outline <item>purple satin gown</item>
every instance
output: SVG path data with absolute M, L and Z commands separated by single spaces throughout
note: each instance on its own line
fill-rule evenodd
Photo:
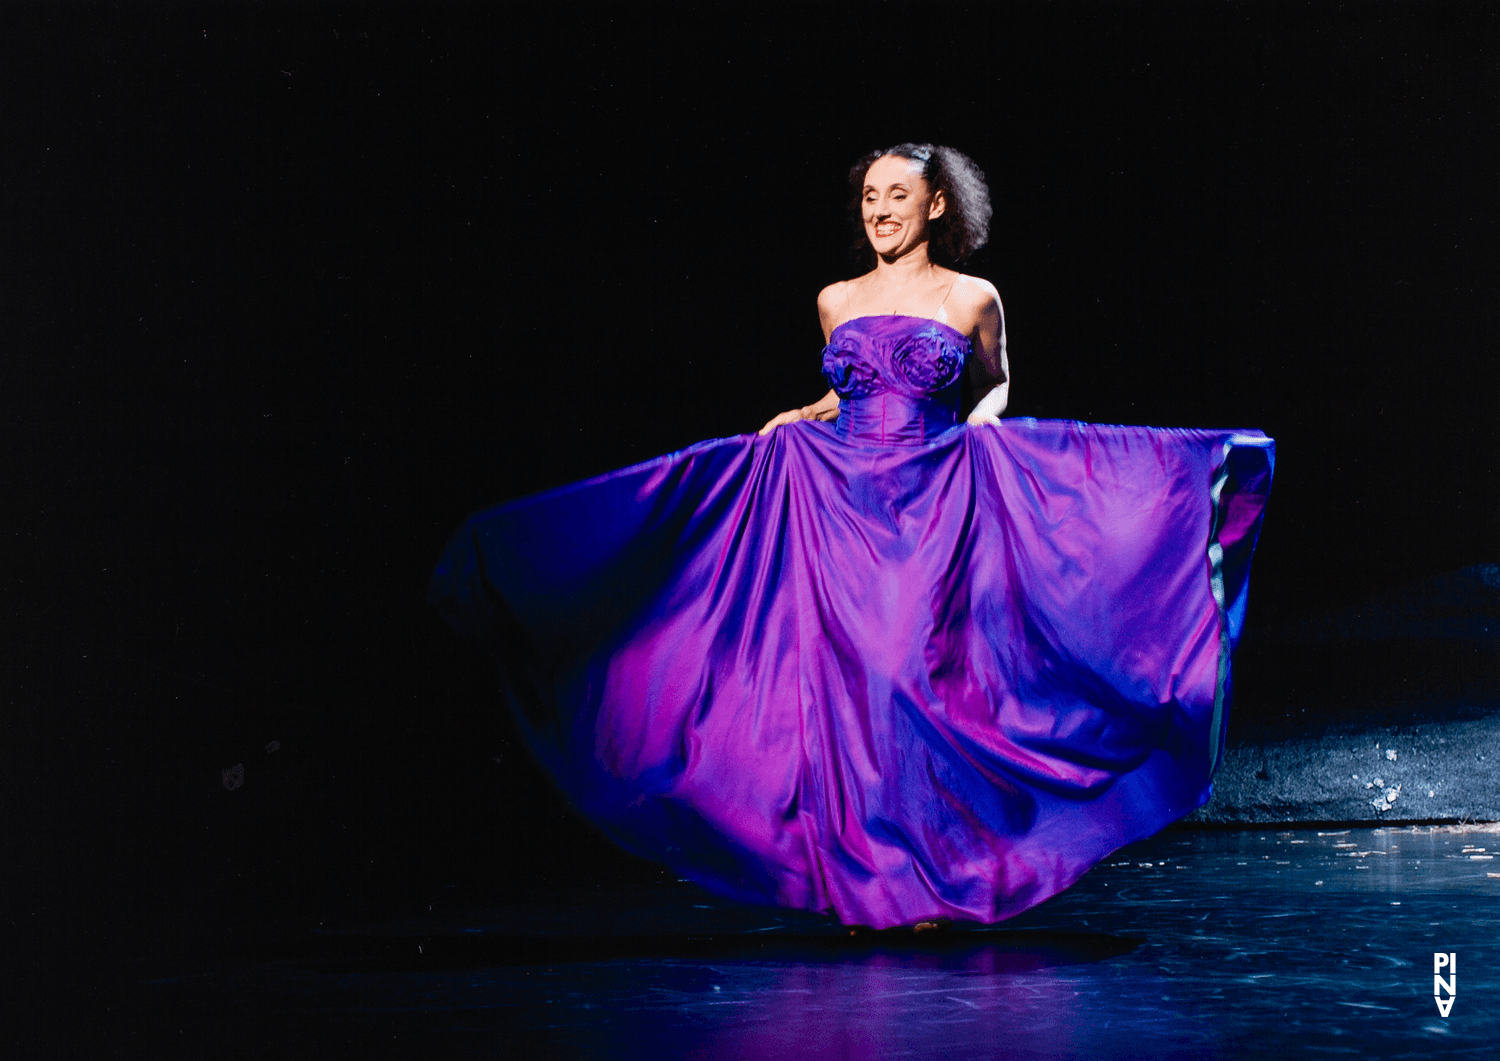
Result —
M 1113 849 L 1151 834 L 1205 802 L 1223 748 L 1232 652 L 1243 619 L 1249 563 L 1270 484 L 1274 443 L 1258 431 L 1158 429 L 1022 419 L 977 428 L 958 423 L 959 381 L 971 346 L 955 329 L 920 317 L 861 317 L 837 327 L 823 357 L 824 374 L 841 399 L 839 418 L 715 441 L 479 513 L 449 543 L 433 579 L 433 600 L 455 627 L 484 639 L 497 653 L 506 694 L 535 752 L 580 809 L 624 846 L 736 900 L 829 912 L 848 924 L 887 927 L 940 918 L 997 922 L 1062 891 Z

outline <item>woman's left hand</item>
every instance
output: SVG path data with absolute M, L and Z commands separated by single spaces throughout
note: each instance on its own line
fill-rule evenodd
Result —
M 972 426 L 990 425 L 997 426 L 1001 424 L 1000 417 L 1007 407 L 1009 383 L 1008 379 L 991 388 L 978 402 L 967 418 L 967 423 Z
M 967 418 L 968 425 L 977 427 L 982 425 L 1001 426 L 1000 418 L 1007 408 L 1010 378 L 1005 336 L 1003 309 L 993 286 L 984 281 L 977 281 L 987 295 L 987 301 L 972 339 L 975 356 L 970 363 L 976 394 L 981 395 Z

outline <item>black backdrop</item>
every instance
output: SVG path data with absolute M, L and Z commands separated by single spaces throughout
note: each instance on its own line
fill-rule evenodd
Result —
M 51 940 L 140 941 L 488 899 L 516 888 L 651 877 L 575 821 L 526 760 L 498 708 L 486 663 L 424 609 L 423 581 L 447 535 L 468 511 L 713 437 L 753 429 L 774 412 L 820 395 L 815 290 L 847 274 L 843 172 L 862 151 L 910 138 L 955 144 L 989 173 L 996 205 L 992 242 L 970 265 L 1000 287 L 1010 324 L 1014 414 L 1163 425 L 1260 427 L 1278 440 L 1278 476 L 1253 579 L 1252 630 L 1497 556 L 1496 4 L 1031 4 L 1002 6 L 308 5 L 8 5 L 3 15 L 3 291 L 4 720 L 0 719 L 11 929 L 50 924 Z M 1267 675 L 1241 717 L 1276 709 L 1276 675 Z M 245 783 L 228 791 L 220 772 L 238 763 Z

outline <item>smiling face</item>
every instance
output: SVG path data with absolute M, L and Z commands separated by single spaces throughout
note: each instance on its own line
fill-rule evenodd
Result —
M 862 212 L 866 234 L 876 253 L 887 260 L 900 257 L 927 239 L 929 222 L 943 214 L 946 200 L 940 191 L 934 194 L 921 174 L 921 163 L 887 154 L 876 160 L 866 172 L 862 202 Z

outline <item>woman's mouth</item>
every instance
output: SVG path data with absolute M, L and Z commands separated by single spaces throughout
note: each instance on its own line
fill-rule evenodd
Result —
M 878 237 L 887 237 L 895 234 L 899 229 L 899 224 L 892 222 L 881 222 L 874 226 L 875 235 Z

